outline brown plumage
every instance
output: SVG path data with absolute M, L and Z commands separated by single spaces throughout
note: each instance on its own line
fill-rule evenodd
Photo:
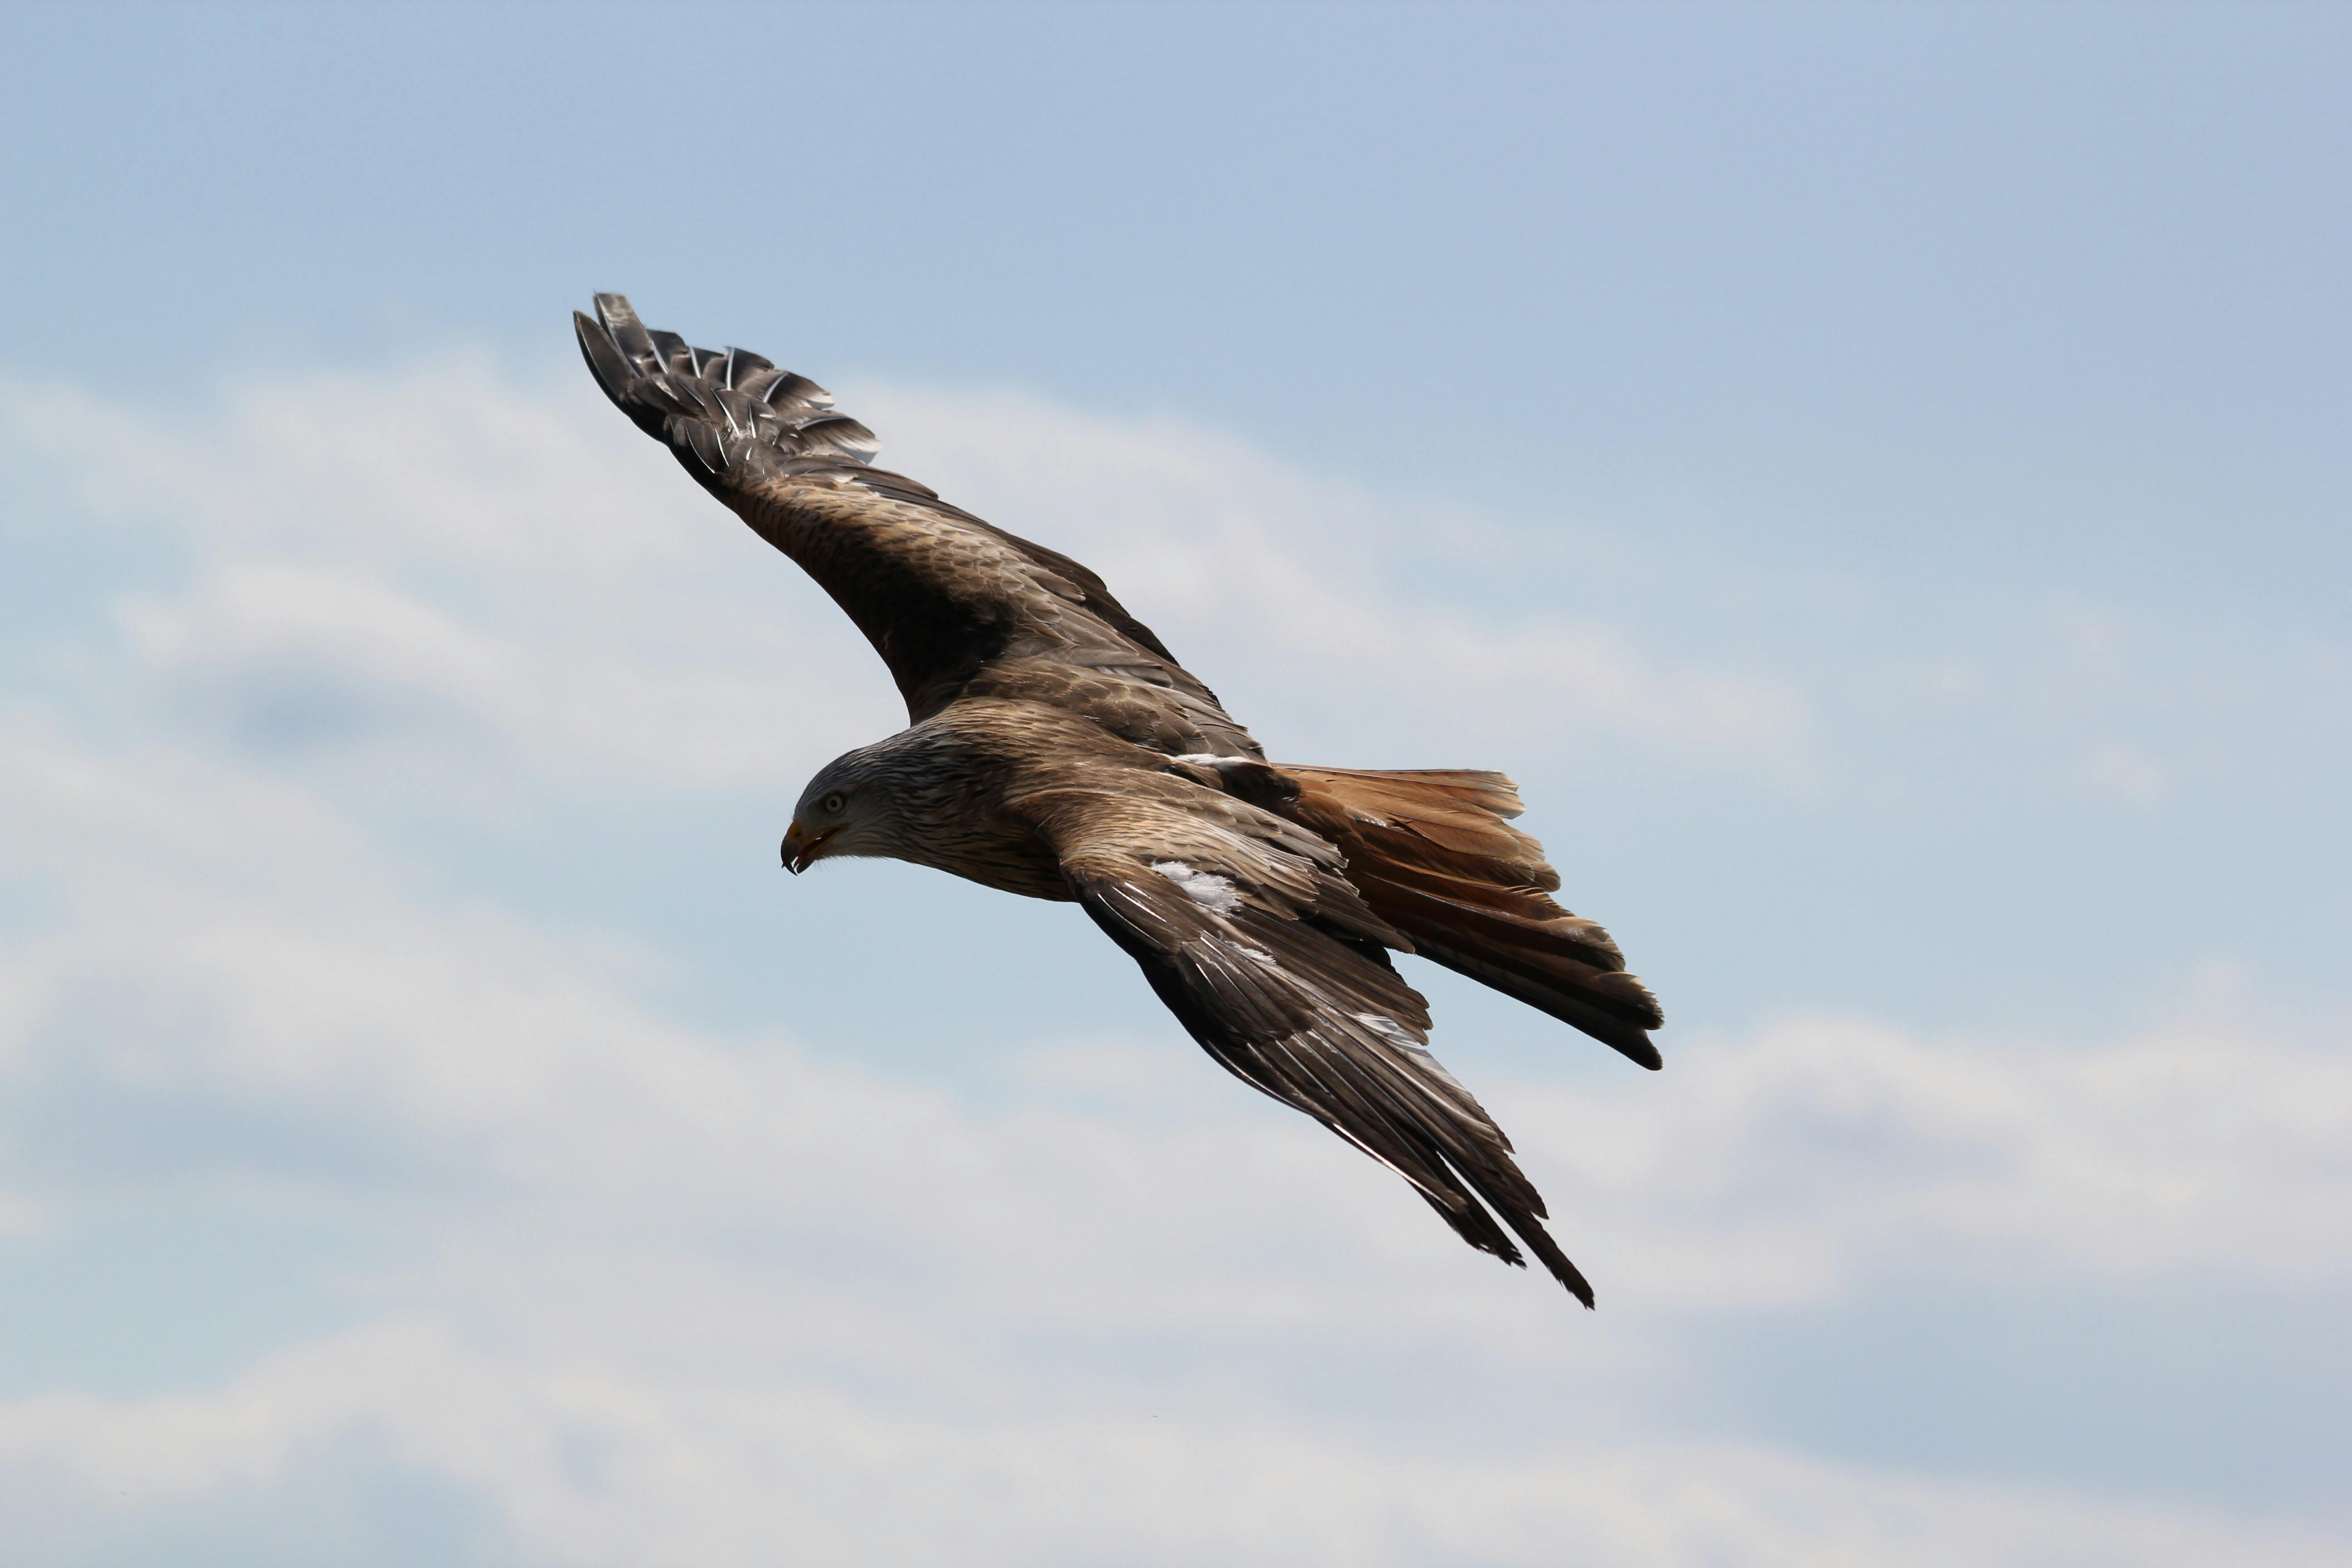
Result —
M 1605 931 L 1552 901 L 1559 881 L 1536 841 L 1509 825 L 1522 806 L 1507 777 L 1480 772 L 1380 772 L 1274 764 L 1204 686 L 1081 564 L 964 513 L 914 480 L 868 466 L 879 445 L 812 382 L 738 350 L 714 353 L 641 325 L 624 296 L 597 295 L 595 319 L 574 313 L 583 354 L 607 395 L 705 486 L 824 587 L 882 656 L 909 708 L 909 729 L 830 763 L 803 792 L 783 846 L 788 868 L 847 855 L 899 858 L 1024 896 L 1076 902 L 1138 963 L 1161 1000 L 1214 1059 L 1246 1082 L 1317 1120 L 1402 1175 L 1466 1242 L 1517 1265 L 1520 1242 L 1589 1307 L 1592 1290 L 1543 1227 L 1546 1209 L 1492 1119 L 1428 1051 L 1429 1009 L 1394 969 L 1389 952 L 1417 952 L 1551 1014 L 1653 1068 L 1660 1012 Z

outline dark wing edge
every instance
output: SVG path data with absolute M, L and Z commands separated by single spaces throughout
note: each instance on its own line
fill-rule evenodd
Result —
M 1481 1105 L 1427 1050 L 1430 1016 L 1425 1000 L 1398 975 L 1382 947 L 1383 922 L 1362 905 L 1336 868 L 1315 868 L 1320 898 L 1294 914 L 1265 907 L 1238 887 L 1213 889 L 1204 903 L 1190 867 L 1183 880 L 1157 868 L 1182 858 L 1173 847 L 1163 863 L 1135 847 L 1137 822 L 1106 826 L 1097 814 L 1044 826 L 1061 856 L 1064 874 L 1088 916 L 1137 963 L 1160 1000 L 1215 1061 L 1253 1088 L 1309 1116 L 1404 1178 L 1467 1244 L 1518 1268 L 1526 1263 L 1512 1232 L 1585 1307 L 1595 1302 L 1590 1283 L 1547 1232 L 1545 1202 L 1514 1160 L 1511 1142 Z
M 782 464 L 865 467 L 881 447 L 866 426 L 835 411 L 832 395 L 805 376 L 779 369 L 762 356 L 730 347 L 718 352 L 690 346 L 678 334 L 645 328 L 624 294 L 595 294 L 596 318 L 572 312 L 579 342 L 589 369 L 610 400 L 647 434 L 670 445 L 683 466 L 708 486 L 757 451 Z
M 951 696 L 974 669 L 961 655 L 985 638 L 976 626 L 955 658 L 942 655 L 937 635 L 949 622 L 972 617 L 999 628 L 1022 623 L 1041 595 L 1088 618 L 1100 629 L 1073 636 L 1058 661 L 1162 689 L 1213 746 L 1256 755 L 1256 745 L 1154 633 L 1118 601 L 1097 573 L 1064 554 L 1013 535 L 948 502 L 917 479 L 870 466 L 881 445 L 866 426 L 836 411 L 831 393 L 749 351 L 694 348 L 677 333 L 646 328 L 624 294 L 598 293 L 594 316 L 572 312 L 580 350 L 600 390 L 645 433 L 666 444 L 687 472 L 815 577 L 875 642 L 919 720 Z M 961 534 L 977 552 L 935 552 L 928 563 L 828 548 L 813 559 L 776 529 L 780 510 L 809 515 L 809 486 L 827 497 L 820 526 L 835 542 L 858 531 L 857 518 L 879 527 L 911 517 L 940 536 Z M 994 578 L 925 583 L 921 574 L 959 552 L 964 573 L 992 553 Z

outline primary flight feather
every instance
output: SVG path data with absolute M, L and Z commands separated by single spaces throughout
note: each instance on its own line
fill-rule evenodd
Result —
M 1510 780 L 1485 771 L 1378 772 L 1268 763 L 1255 740 L 1087 567 L 951 506 L 918 481 L 869 466 L 880 445 L 818 385 L 753 353 L 701 350 L 641 323 L 623 295 L 598 294 L 594 319 L 574 312 L 581 349 L 604 392 L 705 487 L 825 588 L 880 654 L 908 706 L 910 728 L 832 762 L 807 785 L 782 844 L 788 868 L 849 855 L 900 858 L 1028 897 L 1076 902 L 1132 958 L 1185 1030 L 1234 1075 L 1319 1121 L 1402 1175 L 1471 1246 L 1521 1265 L 1520 1242 L 1588 1307 L 1592 1289 L 1544 1228 L 1545 1207 L 1493 1119 L 1428 1051 L 1429 1008 L 1394 970 L 1390 952 L 1418 953 L 1549 1013 L 1654 1069 L 1660 1011 L 1604 930 L 1551 900 L 1559 881 L 1536 841 L 1508 824 L 1522 809 Z

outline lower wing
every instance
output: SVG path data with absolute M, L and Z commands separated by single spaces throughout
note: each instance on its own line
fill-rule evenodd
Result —
M 1301 855 L 1298 829 L 1283 824 L 1265 840 L 1234 830 L 1234 807 L 1203 789 L 1221 822 L 1113 793 L 1085 795 L 1078 809 L 1041 811 L 1040 828 L 1060 855 L 1064 873 L 1088 915 L 1137 962 L 1162 1002 L 1216 1061 L 1260 1091 L 1309 1115 L 1406 1179 L 1469 1245 L 1523 1267 L 1517 1237 L 1577 1299 L 1592 1306 L 1592 1288 L 1544 1229 L 1545 1204 L 1514 1160 L 1510 1142 L 1474 1098 L 1429 1052 L 1427 1003 L 1395 973 L 1382 943 L 1397 935 L 1357 897 L 1326 844 Z

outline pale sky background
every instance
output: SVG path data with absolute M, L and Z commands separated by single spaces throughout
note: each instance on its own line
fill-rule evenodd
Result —
M 0 1522 L 7 1562 L 74 1568 L 749 1568 L 761 1564 L 1709 1568 L 2327 1564 L 2352 1555 L 2352 12 L 2336 5 L 1849 5 L 2 8 L 0 409 Z M 835 610 L 604 405 L 576 360 L 567 313 L 604 288 L 701 344 L 741 343 L 817 377 L 950 499 L 1092 563 L 1282 759 L 1510 770 L 1579 909 L 1608 922 L 1668 1008 L 1662 1075 L 1423 964 L 1440 1052 L 1511 1131 L 1601 1310 L 1463 1248 L 1394 1178 L 1209 1064 L 1083 917 L 879 863 L 783 878 L 773 847 L 809 773 L 904 721 L 881 668 Z

